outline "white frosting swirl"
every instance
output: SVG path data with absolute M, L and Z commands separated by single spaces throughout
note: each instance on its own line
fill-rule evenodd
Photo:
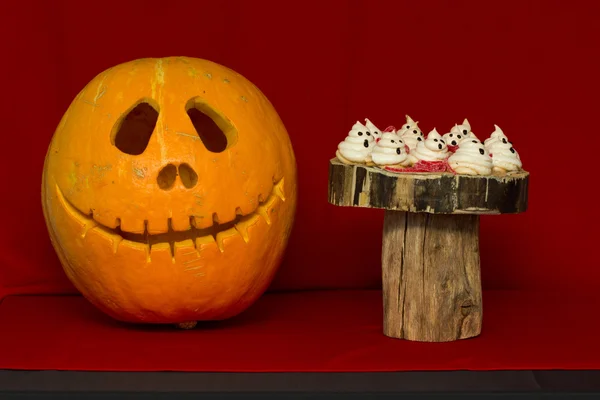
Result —
M 402 136 L 408 131 L 415 129 L 419 131 L 420 131 L 419 127 L 418 126 L 418 120 L 416 123 L 410 116 L 406 115 L 406 123 L 397 131 L 398 135 Z
M 522 163 L 519 155 L 510 142 L 507 141 L 506 143 L 499 141 L 493 147 L 492 159 L 493 165 L 493 169 L 498 171 L 503 172 L 519 171 L 522 167 Z
M 489 152 L 493 154 L 492 148 L 497 144 L 500 143 L 508 144 L 508 139 L 504 133 L 499 126 L 494 124 L 495 128 L 494 132 L 490 135 L 490 137 L 485 140 L 484 145 Z
M 338 149 L 342 157 L 353 162 L 366 162 L 373 148 L 373 137 L 363 124 L 357 121 L 349 132 L 344 141 L 338 144 Z
M 419 142 L 414 152 L 410 152 L 419 160 L 430 161 L 441 161 L 448 158 L 449 152 L 446 143 L 434 127 L 434 129 L 428 133 L 427 140 Z
M 471 128 L 470 124 L 466 118 L 465 118 L 462 124 L 458 125 L 459 124 L 455 124 L 452 128 L 450 132 L 455 133 L 460 133 L 463 135 L 468 135 L 469 132 L 471 132 Z
M 475 134 L 471 129 L 471 128 L 470 124 L 466 118 L 465 118 L 462 124 L 458 125 L 456 124 L 451 128 L 450 133 L 456 134 L 460 134 L 464 138 L 465 136 L 471 139 L 479 140 Z
M 463 140 L 455 153 L 449 157 L 448 161 L 451 168 L 458 174 L 475 175 L 490 175 L 493 167 L 492 163 L 492 159 L 482 143 L 479 140 L 474 139 L 470 140 Z
M 381 130 L 374 125 L 368 118 L 365 118 L 365 126 L 371 134 L 375 140 L 381 137 Z
M 397 165 L 408 166 L 410 164 L 403 140 L 398 135 L 388 132 L 384 132 L 382 136 L 373 149 L 371 156 L 373 162 L 378 165 L 385 166 Z
M 416 148 L 418 143 L 424 141 L 424 136 L 422 131 L 416 126 L 409 130 L 404 130 L 404 133 L 399 135 L 409 147 L 410 151 L 412 151 Z
M 460 132 L 449 132 L 443 135 L 443 140 L 445 141 L 447 145 L 452 146 L 459 146 L 459 145 L 461 141 L 469 138 L 469 136 L 468 135 L 464 135 Z

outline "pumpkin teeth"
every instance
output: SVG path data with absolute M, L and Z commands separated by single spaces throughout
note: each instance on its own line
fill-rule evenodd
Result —
M 265 201 L 262 194 L 258 195 L 258 206 L 254 212 L 243 216 L 241 206 L 235 209 L 235 219 L 225 223 L 219 223 L 220 218 L 216 212 L 212 214 L 213 225 L 204 227 L 200 222 L 206 219 L 196 215 L 189 216 L 189 229 L 177 231 L 173 230 L 173 222 L 171 218 L 167 219 L 167 232 L 157 233 L 152 232 L 153 224 L 148 220 L 143 220 L 143 226 L 135 232 L 130 232 L 122 228 L 123 224 L 120 218 L 116 218 L 113 223 L 114 227 L 104 225 L 96 219 L 93 210 L 87 215 L 75 208 L 64 196 L 57 184 L 56 191 L 59 201 L 67 213 L 81 225 L 81 238 L 85 238 L 89 231 L 94 229 L 102 231 L 109 236 L 111 240 L 113 253 L 117 253 L 119 248 L 124 241 L 130 245 L 134 245 L 146 253 L 147 262 L 151 262 L 152 247 L 169 249 L 173 263 L 177 253 L 178 243 L 194 244 L 196 252 L 200 252 L 201 247 L 209 243 L 215 242 L 220 252 L 224 252 L 227 239 L 238 235 L 248 244 L 250 240 L 249 228 L 256 224 L 259 217 L 263 218 L 267 225 L 271 225 L 271 213 L 278 198 L 285 202 L 283 177 L 279 182 L 275 183 L 270 196 Z M 129 227 L 132 223 L 124 224 Z
M 199 257 L 199 253 L 196 248 L 196 244 L 194 240 L 190 239 L 184 239 L 186 240 L 174 242 L 174 247 L 175 255 L 173 261 L 175 258 L 182 259 L 186 259 L 183 262 L 184 265 L 190 264 L 198 261 Z
M 284 178 L 282 178 L 274 187 L 273 191 L 281 200 L 285 202 L 284 187 Z
M 255 214 L 253 214 L 250 216 L 242 220 L 235 225 L 235 227 L 246 243 L 248 243 L 250 239 L 248 231 L 248 228 L 252 226 L 257 223 L 259 219 L 259 215 Z
M 269 213 L 269 208 L 270 210 L 273 206 L 276 200 L 276 197 L 277 196 L 273 195 L 268 198 L 266 202 L 258 207 L 257 212 L 259 215 L 263 217 L 268 225 L 272 224 L 271 223 L 271 219 Z
M 98 224 L 95 220 L 91 219 L 90 220 L 86 220 L 84 221 L 81 233 L 81 238 L 85 238 L 86 234 L 87 236 L 88 231 L 98 226 Z
M 198 215 L 194 215 L 190 218 L 192 218 L 191 226 L 197 229 L 202 229 L 211 227 L 209 226 L 211 225 L 203 226 L 203 221 L 208 220 L 203 216 Z
M 124 239 L 119 235 L 115 234 L 110 235 L 115 237 L 112 238 L 113 250 L 113 254 L 116 254 L 118 250 L 119 246 Z
M 225 250 L 224 247 L 224 241 L 229 238 L 236 236 L 241 234 L 234 228 L 229 228 L 229 229 L 217 233 L 215 239 L 216 242 L 218 247 L 222 254 Z
M 268 214 L 267 209 L 263 206 L 262 205 L 257 208 L 257 212 L 260 216 L 264 218 L 267 225 L 270 225 L 271 223 L 270 218 Z
M 197 250 L 200 251 L 204 245 L 210 245 L 210 244 L 215 242 L 215 238 L 211 235 L 208 235 L 204 236 L 200 236 L 195 239 L 195 245 Z

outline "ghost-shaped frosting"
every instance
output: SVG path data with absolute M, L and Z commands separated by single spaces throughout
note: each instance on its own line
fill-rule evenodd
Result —
M 405 144 L 409 147 L 410 151 L 414 150 L 419 142 L 424 141 L 424 137 L 423 132 L 418 128 L 418 122 L 414 121 L 406 114 L 407 122 L 397 134 L 404 140 Z
M 489 153 L 493 154 L 492 148 L 499 143 L 505 144 L 509 143 L 508 139 L 504 133 L 499 126 L 494 124 L 495 129 L 492 133 L 489 138 L 484 141 L 484 145 Z
M 419 142 L 415 150 L 410 153 L 419 160 L 434 162 L 435 161 L 444 161 L 449 155 L 447 145 L 441 136 L 437 131 L 435 127 L 428 135 L 426 140 Z
M 459 124 L 455 124 L 453 128 L 452 127 L 451 132 L 456 133 L 460 133 L 465 136 L 467 136 L 470 131 L 471 133 L 471 128 L 470 124 L 466 118 L 465 118 L 462 124 L 458 125 Z
M 450 146 L 459 146 L 459 145 L 461 141 L 466 139 L 470 139 L 469 135 L 465 135 L 460 132 L 456 131 L 452 131 L 443 135 L 443 139 L 449 147 Z
M 409 115 L 406 115 L 406 122 L 397 132 L 398 136 L 402 136 L 408 131 L 416 129 L 417 131 L 421 131 L 420 130 L 418 126 L 418 121 L 415 122 Z
M 364 125 L 369 131 L 373 137 L 376 142 L 381 136 L 381 130 L 377 127 L 367 118 L 365 118 L 365 125 Z
M 457 174 L 474 175 L 491 175 L 493 166 L 492 159 L 482 142 L 474 138 L 469 140 L 463 140 L 455 153 L 448 158 L 448 162 L 450 166 Z
M 351 162 L 362 163 L 368 162 L 374 145 L 374 141 L 370 131 L 366 127 L 366 126 L 357 121 L 352 127 L 345 139 L 338 144 L 338 153 L 343 158 L 342 161 L 346 160 Z
M 405 148 L 405 144 L 399 136 L 390 132 L 384 132 L 380 140 L 377 142 L 372 151 L 371 156 L 373 163 L 380 166 L 401 166 L 403 167 L 411 165 L 408 155 Z
M 465 136 L 466 136 L 472 139 L 479 140 L 475 134 L 471 129 L 471 126 L 467 119 L 465 118 L 462 124 L 458 125 L 459 124 L 456 124 L 451 128 L 450 133 L 459 134 L 464 137 Z
M 521 171 L 522 167 L 522 163 L 519 154 L 510 142 L 501 139 L 494 144 L 492 148 L 493 150 L 492 157 L 493 169 L 493 173 L 502 175 L 511 172 Z

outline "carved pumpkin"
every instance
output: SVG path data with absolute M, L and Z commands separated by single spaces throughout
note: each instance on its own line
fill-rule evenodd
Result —
M 228 68 L 206 60 L 180 57 L 157 59 L 142 59 L 118 65 L 99 74 L 75 98 L 61 120 L 51 140 L 44 164 L 42 192 L 44 214 L 50 237 L 66 274 L 76 287 L 91 303 L 118 320 L 133 322 L 190 324 L 194 321 L 226 319 L 243 311 L 259 298 L 269 285 L 281 260 L 292 228 L 296 204 L 296 165 L 293 150 L 284 125 L 270 102 L 250 81 Z

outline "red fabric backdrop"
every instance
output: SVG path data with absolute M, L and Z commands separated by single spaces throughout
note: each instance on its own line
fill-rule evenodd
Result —
M 0 242 L 0 295 L 19 293 L 62 293 L 75 291 L 65 278 L 48 239 L 40 205 L 41 170 L 45 153 L 55 126 L 75 95 L 93 76 L 112 65 L 137 58 L 182 55 L 209 59 L 233 68 L 253 81 L 272 101 L 287 126 L 295 148 L 299 170 L 299 205 L 297 221 L 285 261 L 271 289 L 331 288 L 371 288 L 380 286 L 380 250 L 383 212 L 376 210 L 338 208 L 327 204 L 328 161 L 354 121 L 368 117 L 381 127 L 402 124 L 406 112 L 416 119 L 426 133 L 435 126 L 442 133 L 466 116 L 482 140 L 499 124 L 514 143 L 531 174 L 530 209 L 525 214 L 483 217 L 480 229 L 484 288 L 547 289 L 595 289 L 600 281 L 600 270 L 596 250 L 598 217 L 593 176 L 598 170 L 598 108 L 599 78 L 600 2 L 530 1 L 259 1 L 44 1 L 3 1 L 0 16 L 2 51 L 2 151 L 0 169 L 2 188 Z

